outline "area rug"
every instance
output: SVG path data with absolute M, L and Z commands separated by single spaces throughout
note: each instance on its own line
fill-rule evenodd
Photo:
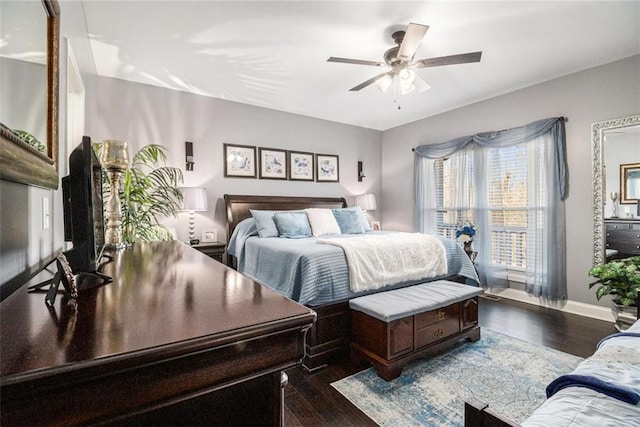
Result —
M 583 359 L 575 356 L 533 344 L 483 328 L 481 339 L 475 343 L 463 342 L 448 352 L 430 359 L 420 359 L 408 364 L 399 378 L 387 383 L 371 368 L 330 384 L 380 426 L 462 426 L 464 422 L 464 401 L 474 397 L 484 401 L 493 409 L 519 423 L 528 417 L 545 399 L 545 388 L 554 379 L 573 370 Z

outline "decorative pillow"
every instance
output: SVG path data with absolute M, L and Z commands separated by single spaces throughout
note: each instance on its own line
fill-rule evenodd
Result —
M 278 231 L 279 237 L 292 238 L 296 238 L 311 237 L 311 230 L 308 219 L 306 214 L 302 212 L 280 212 L 274 214 L 273 218 Z
M 307 215 L 312 230 L 313 236 L 318 236 L 328 234 L 341 234 L 341 230 L 331 209 L 313 208 L 309 208 L 304 210 Z
M 366 216 L 366 215 L 363 210 L 358 206 L 353 207 L 341 208 L 333 209 L 334 213 L 338 211 L 355 211 L 358 216 L 359 217 L 365 232 L 370 231 L 372 231 L 372 229 Z
M 334 210 L 333 212 L 342 234 L 363 234 L 365 231 L 360 217 L 356 211 L 352 210 Z
M 258 232 L 259 237 L 263 238 L 270 237 L 278 237 L 278 231 L 275 223 L 273 218 L 275 213 L 279 211 L 259 210 L 250 210 L 251 215 L 255 219 L 256 225 Z

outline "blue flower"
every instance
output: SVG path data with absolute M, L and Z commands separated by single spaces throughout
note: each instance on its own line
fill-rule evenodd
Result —
M 458 239 L 462 241 L 467 242 L 472 240 L 476 233 L 475 227 L 472 223 L 468 223 L 464 225 L 458 225 L 456 229 L 455 236 Z

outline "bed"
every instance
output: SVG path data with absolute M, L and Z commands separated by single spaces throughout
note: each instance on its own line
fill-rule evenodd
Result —
M 251 210 L 268 211 L 294 211 L 309 208 L 338 209 L 348 207 L 345 198 L 236 195 L 224 195 L 227 220 L 228 251 L 227 263 L 257 282 L 270 287 L 289 298 L 313 308 L 318 315 L 317 322 L 307 335 L 303 366 L 309 370 L 314 370 L 326 365 L 328 359 L 336 353 L 347 351 L 350 337 L 350 317 L 348 302 L 352 297 L 408 286 L 433 280 L 446 279 L 478 286 L 478 279 L 474 266 L 460 246 L 450 239 L 439 238 L 446 252 L 446 271 L 441 275 L 392 283 L 379 289 L 354 292 L 349 285 L 349 274 L 345 253 L 340 247 L 319 244 L 314 237 L 299 239 L 267 238 L 258 237 L 252 222 Z M 370 231 L 366 234 L 386 233 Z

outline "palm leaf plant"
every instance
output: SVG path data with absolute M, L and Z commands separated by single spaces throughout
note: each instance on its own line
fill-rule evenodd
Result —
M 166 166 L 166 147 L 156 144 L 147 144 L 134 154 L 131 160 L 129 167 L 124 173 L 122 186 L 119 190 L 121 205 L 123 241 L 130 244 L 136 241 L 169 240 L 173 239 L 171 231 L 158 221 L 163 217 L 176 217 L 182 202 L 182 193 L 178 187 L 182 182 L 183 178 L 182 171 L 177 168 Z M 110 195 L 109 182 L 105 174 L 103 190 L 103 196 L 106 201 Z M 99 142 L 96 151 L 101 149 Z

